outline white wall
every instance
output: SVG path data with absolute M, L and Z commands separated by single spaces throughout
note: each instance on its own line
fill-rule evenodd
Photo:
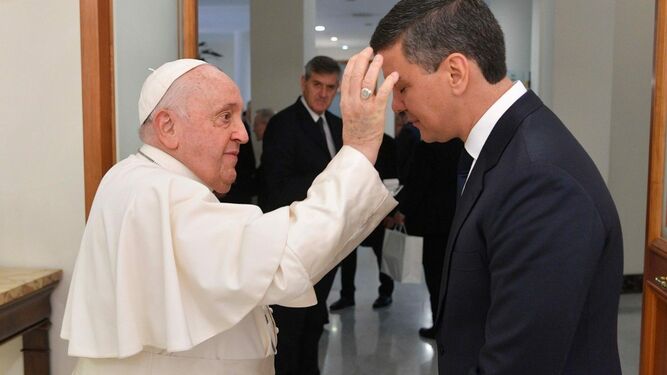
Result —
M 642 274 L 645 235 L 649 145 L 653 52 L 653 41 L 655 5 L 653 0 L 616 1 L 614 40 L 612 88 L 609 186 L 619 212 L 623 230 L 625 253 L 625 274 Z
M 584 146 L 598 167 L 603 177 L 608 181 L 609 169 L 613 55 L 614 15 L 615 2 L 610 0 L 559 0 L 554 2 L 554 34 L 552 108 Z
M 551 90 L 552 86 L 553 60 L 553 0 L 533 0 L 532 11 L 531 46 L 531 74 L 530 85 L 532 90 L 536 92 L 547 106 L 552 106 L 552 94 Z
M 540 51 L 532 54 L 540 58 L 540 95 L 551 99 L 551 107 L 588 152 L 605 179 L 617 206 L 624 235 L 624 274 L 643 273 L 646 195 L 653 45 L 654 0 L 623 1 L 617 0 L 592 0 L 583 2 L 576 0 L 535 0 L 543 23 L 533 28 L 554 32 L 538 36 Z M 553 10 L 550 14 L 544 10 Z
M 310 59 L 318 54 L 316 47 L 315 36 L 316 31 L 314 29 L 316 25 L 315 23 L 317 11 L 316 8 L 316 0 L 301 0 L 303 4 L 303 15 L 302 19 L 303 33 L 303 65 L 305 65 Z
M 530 77 L 529 73 L 531 68 L 531 36 L 532 0 L 525 0 L 497 1 L 489 2 L 489 7 L 497 19 L 503 31 L 505 37 L 506 53 L 506 60 L 508 71 L 508 75 L 514 80 L 528 81 Z
M 304 60 L 311 58 L 305 56 L 304 41 L 304 0 L 293 0 L 277 2 L 267 2 L 260 0 L 250 0 L 251 26 L 251 52 L 252 100 L 254 109 L 268 107 L 278 111 L 293 103 L 301 92 L 299 78 L 303 74 Z
M 66 344 L 59 335 L 67 288 L 84 225 L 84 211 L 81 82 L 79 0 L 10 0 L 0 2 L 0 45 L 2 49 L 0 63 L 0 173 L 0 265 L 7 266 L 56 268 L 63 269 L 64 277 L 52 296 L 52 326 L 50 336 L 52 374 L 59 375 L 70 374 L 74 362 L 66 356 Z M 0 373 L 10 375 L 23 373 L 19 339 L 0 347 Z
M 137 103 L 143 82 L 150 73 L 149 68 L 156 68 L 164 63 L 178 58 L 178 30 L 179 20 L 177 0 L 114 0 L 114 43 L 116 102 L 116 133 L 117 159 L 122 160 L 130 154 L 134 154 L 141 144 L 138 135 L 139 124 Z

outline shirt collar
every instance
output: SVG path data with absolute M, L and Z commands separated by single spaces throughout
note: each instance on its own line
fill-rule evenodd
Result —
M 144 159 L 149 158 L 149 161 L 170 172 L 193 180 L 205 185 L 203 181 L 196 176 L 191 170 L 179 161 L 167 153 L 157 148 L 147 144 L 143 144 L 136 155 L 136 156 Z
M 321 117 L 326 124 L 326 118 L 324 114 L 324 113 L 321 115 L 319 115 L 310 108 L 307 103 L 303 96 L 300 96 L 300 99 L 302 103 L 305 107 L 311 116 L 314 122 L 318 122 L 316 121 Z
M 473 158 L 476 162 L 484 145 L 495 125 L 502 116 L 527 90 L 521 81 L 516 81 L 511 88 L 502 95 L 484 114 L 473 127 L 467 138 L 464 146 L 466 150 Z

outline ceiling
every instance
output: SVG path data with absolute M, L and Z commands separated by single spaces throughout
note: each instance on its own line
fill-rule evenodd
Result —
M 343 45 L 348 45 L 350 50 L 357 51 L 366 47 L 376 26 L 380 20 L 391 8 L 396 2 L 389 0 L 317 0 L 317 7 L 316 24 L 326 26 L 326 30 L 322 32 L 316 32 L 316 48 L 321 49 L 338 49 Z M 330 41 L 331 35 L 340 38 L 337 42 Z
M 317 53 L 326 54 L 338 59 L 345 59 L 367 46 L 373 31 L 379 21 L 391 8 L 395 4 L 395 0 L 316 0 L 316 25 L 324 25 L 327 30 L 320 32 L 314 30 Z M 249 0 L 199 0 L 200 11 L 199 20 L 200 33 L 222 34 L 229 33 L 236 31 L 247 31 L 249 27 Z M 339 41 L 334 42 L 329 39 L 333 36 L 337 37 Z M 343 45 L 349 46 L 349 50 L 342 50 Z

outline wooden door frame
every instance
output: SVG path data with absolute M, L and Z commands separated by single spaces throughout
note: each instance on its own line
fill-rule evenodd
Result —
M 116 157 L 115 148 L 115 111 L 113 45 L 113 9 L 112 0 L 80 0 L 81 60 L 83 131 L 84 180 L 85 188 L 85 214 L 87 218 L 98 185 L 103 175 L 115 162 Z
M 116 163 L 115 122 L 115 105 L 113 27 L 113 0 L 80 0 L 81 63 L 83 128 L 84 181 L 85 216 L 87 217 L 97 188 L 103 176 Z M 179 0 L 179 53 L 180 57 L 196 58 L 198 54 L 198 0 Z
M 647 245 L 652 243 L 660 238 L 663 224 L 662 213 L 664 178 L 663 162 L 665 154 L 665 119 L 667 119 L 667 108 L 665 108 L 664 101 L 667 94 L 667 88 L 664 83 L 667 73 L 667 60 L 664 56 L 667 52 L 667 43 L 665 36 L 667 29 L 667 17 L 665 13 L 667 5 L 664 0 L 656 0 L 656 19 L 654 37 L 654 67 L 650 143 L 649 175 L 648 188 L 648 202 L 646 239 Z
M 180 18 L 180 33 L 179 37 L 180 41 L 180 47 L 179 52 L 181 58 L 198 58 L 198 0 L 182 0 L 179 2 Z
M 659 287 L 655 280 L 658 275 L 656 266 L 660 264 L 667 265 L 667 242 L 662 237 L 662 229 L 665 222 L 663 207 L 663 197 L 665 185 L 665 175 L 664 171 L 667 116 L 667 0 L 656 0 L 655 16 L 654 49 L 654 67 L 650 143 L 646 239 L 646 244 L 644 274 L 644 295 L 643 302 L 640 375 L 651 375 L 656 361 L 653 350 L 648 350 L 656 345 L 656 333 L 654 328 L 657 320 L 653 309 L 660 300 L 667 304 L 667 292 Z

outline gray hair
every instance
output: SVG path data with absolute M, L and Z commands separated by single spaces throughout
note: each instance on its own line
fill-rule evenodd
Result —
M 324 74 L 329 74 L 336 73 L 340 78 L 341 70 L 339 64 L 335 60 L 330 57 L 326 56 L 314 56 L 305 66 L 305 79 L 308 80 L 313 73 Z

